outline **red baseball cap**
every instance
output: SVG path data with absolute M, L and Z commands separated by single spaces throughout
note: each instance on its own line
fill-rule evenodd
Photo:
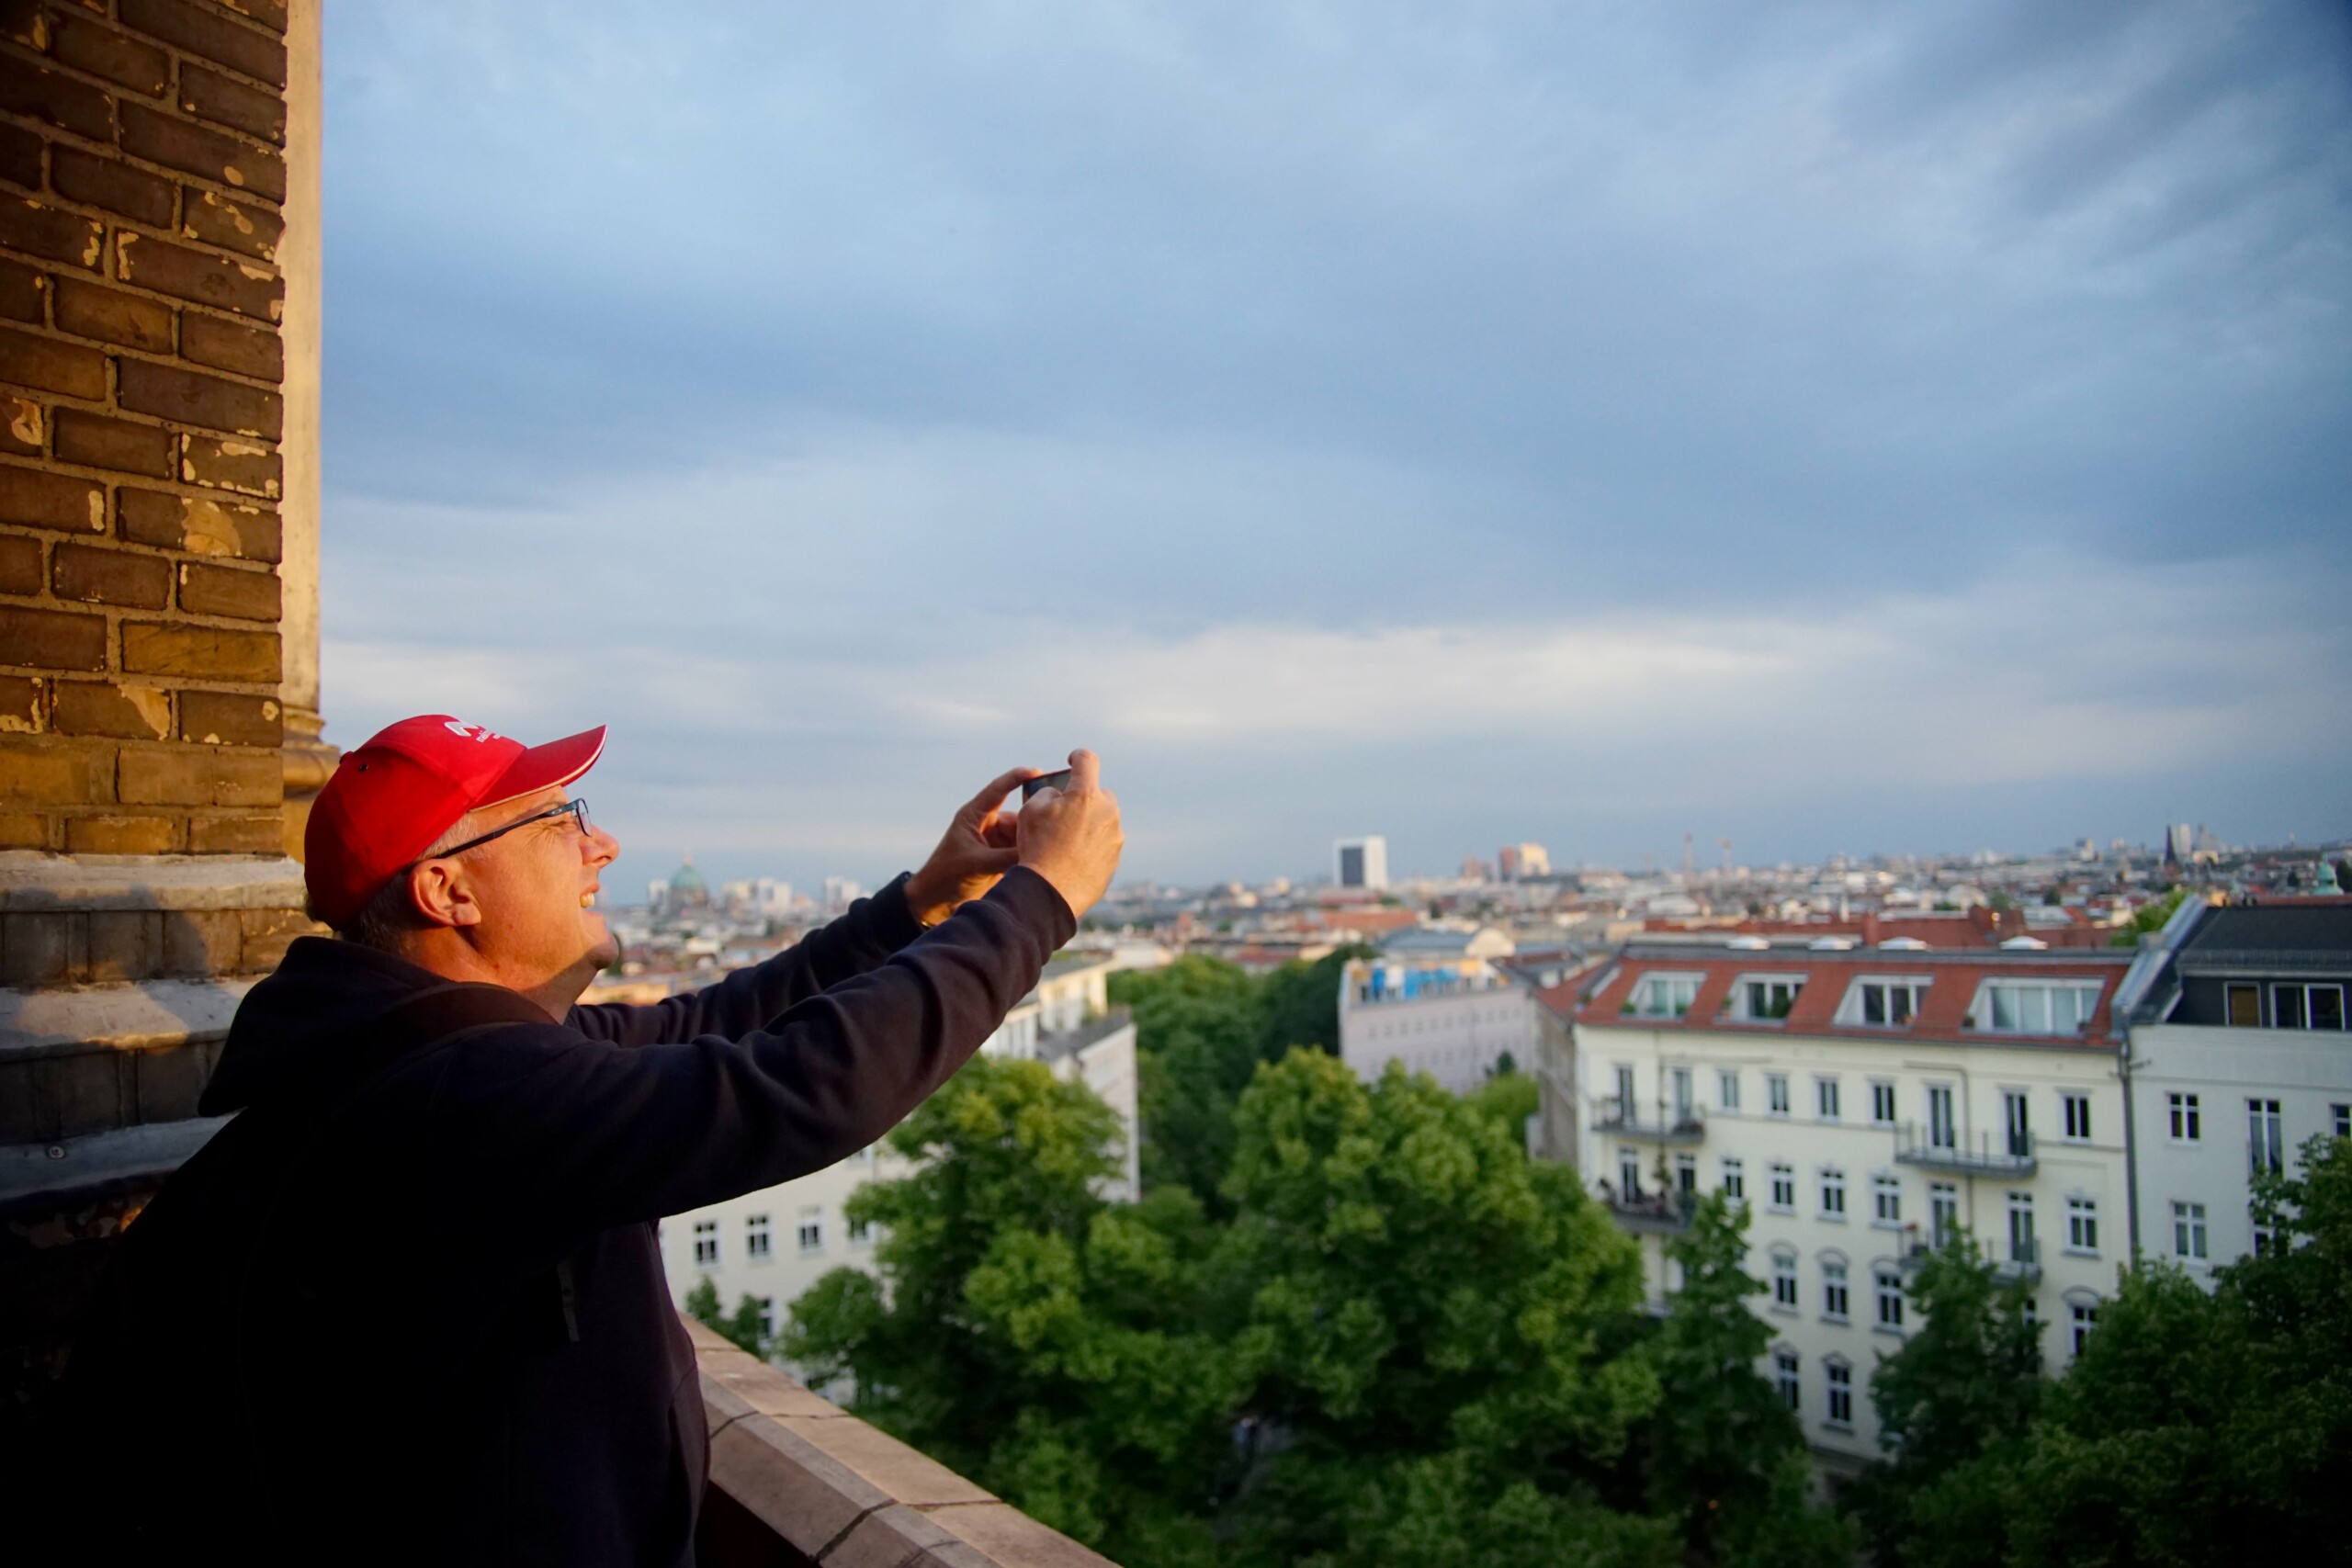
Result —
M 607 731 L 604 726 L 534 748 L 444 714 L 400 720 L 345 754 L 313 805 L 305 833 L 305 880 L 313 912 L 329 925 L 341 928 L 401 872 L 469 812 L 575 781 L 598 761 Z

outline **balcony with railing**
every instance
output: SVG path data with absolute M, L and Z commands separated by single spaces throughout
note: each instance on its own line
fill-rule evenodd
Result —
M 1634 1234 L 1673 1235 L 1685 1230 L 1697 1205 L 1696 1194 L 1674 1190 L 1618 1192 L 1607 1179 L 1600 1184 L 1602 1202 L 1620 1227 Z
M 1973 1144 L 1951 1130 L 1930 1130 L 1924 1134 L 1916 1124 L 1906 1123 L 1896 1130 L 1895 1162 L 1928 1169 L 1974 1176 L 2027 1177 L 2034 1175 L 2038 1166 L 2032 1133 L 2012 1130 L 1998 1134 L 1980 1134 Z
M 2029 1286 L 2038 1283 L 2041 1274 L 2040 1244 L 2036 1237 L 2011 1238 L 2008 1258 L 1995 1260 L 1995 1279 L 2001 1283 L 2021 1283 Z
M 1694 1106 L 1653 1105 L 1646 1119 L 1639 1103 L 1626 1102 L 1619 1097 L 1609 1097 L 1600 1101 L 1591 1130 L 1634 1140 L 1670 1144 L 1699 1143 L 1704 1136 L 1704 1115 Z

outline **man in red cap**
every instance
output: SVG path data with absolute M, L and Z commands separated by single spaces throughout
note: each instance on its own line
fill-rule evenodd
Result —
M 576 1006 L 586 983 L 618 954 L 593 900 L 617 847 L 567 792 L 601 753 L 602 728 L 535 748 L 443 715 L 396 723 L 347 755 L 314 806 L 305 843 L 311 906 L 340 940 L 302 938 L 241 1006 L 201 1109 L 237 1114 L 127 1231 L 66 1382 L 69 1420 L 112 1449 L 133 1416 L 158 1458 L 78 1522 L 117 1531 L 108 1546 L 145 1560 L 321 1560 L 452 1563 L 688 1563 L 706 1465 L 705 1427 L 691 1348 L 671 1307 L 654 1235 L 657 1220 L 820 1168 L 873 1142 L 962 1066 L 1108 886 L 1124 839 L 1092 753 L 1074 752 L 1066 787 L 1041 789 L 1012 816 L 1000 807 L 1036 769 L 1004 773 L 961 807 L 929 861 L 774 959 L 653 1007 Z

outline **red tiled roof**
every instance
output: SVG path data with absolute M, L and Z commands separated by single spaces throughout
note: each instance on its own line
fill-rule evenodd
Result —
M 1844 919 L 1798 920 L 1754 919 L 1728 921 L 1657 917 L 1645 920 L 1645 930 L 1662 932 L 1696 931 L 1734 934 L 1818 937 L 1833 935 L 1851 936 L 1868 946 L 1898 937 L 1918 940 L 1938 950 L 1996 948 L 2002 941 L 2030 935 L 2053 948 L 2104 947 L 2116 928 L 2092 926 L 2076 911 L 2068 911 L 2069 926 L 2039 927 L 2029 924 L 2021 908 L 1996 911 L 1981 906 L 1962 912 L 1927 912 L 1896 916 L 1872 911 Z
M 1655 951 L 1623 955 L 1604 987 L 1588 1002 L 1559 1010 L 1586 1024 L 1767 1035 L 1793 1033 L 1877 1039 L 1894 1038 L 1979 1043 L 2020 1040 L 2055 1041 L 2106 1050 L 2112 995 L 2132 954 L 2120 949 L 2109 959 L 2062 959 L 2019 954 L 2031 962 L 2003 961 L 1991 956 L 1958 959 L 1922 950 L 1825 952 L 1678 953 Z M 2097 979 L 2103 983 L 2090 1029 L 2084 1033 L 2040 1037 L 1963 1028 L 1962 1021 L 1982 981 L 1990 978 L 2026 980 Z M 1853 980 L 1864 977 L 1920 976 L 1931 979 L 1912 1025 L 1894 1028 L 1848 1026 L 1833 1021 Z M 1719 1016 L 1737 978 L 1748 976 L 1803 976 L 1807 979 L 1785 1021 L 1752 1022 Z M 1621 1012 L 1641 978 L 1653 971 L 1702 976 L 1694 1001 L 1682 1018 L 1655 1018 Z

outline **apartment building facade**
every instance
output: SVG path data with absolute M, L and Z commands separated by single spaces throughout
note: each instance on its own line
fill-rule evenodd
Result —
M 1352 960 L 1343 969 L 1339 1003 L 1340 1058 L 1366 1083 L 1377 1079 L 1393 1060 L 1412 1073 L 1426 1073 L 1451 1092 L 1473 1090 L 1506 1065 L 1526 1071 L 1535 1060 L 1538 1040 L 1535 1003 L 1530 991 L 1487 958 L 1464 956 L 1448 960 Z
M 2309 1138 L 2352 1136 L 2352 1032 L 2346 1032 L 2346 994 L 2352 994 L 2352 898 L 2298 898 L 2249 907 L 2186 902 L 2132 969 L 2118 1003 L 2128 1019 L 2130 1104 L 2135 1137 L 2134 1210 L 2137 1243 L 2143 1255 L 2172 1260 L 2198 1279 L 2267 1245 L 2251 1205 L 2256 1173 L 2290 1171 Z
M 1900 941 L 1865 949 L 1844 938 L 1808 943 L 1742 936 L 1717 946 L 1635 943 L 1575 995 L 1567 1060 L 1543 1073 L 1544 1126 L 1557 1127 L 1563 1082 L 1575 1093 L 1575 1157 L 1589 1187 L 1640 1240 L 1648 1291 L 1661 1305 L 1675 1284 L 1664 1249 L 1700 1193 L 1720 1190 L 1749 1208 L 1750 1269 L 1770 1286 L 1757 1306 L 1776 1334 L 1760 1371 L 1791 1403 L 1815 1450 L 1834 1469 L 1857 1466 L 1880 1453 L 1869 1379 L 1917 1325 L 1904 1286 L 1919 1251 L 1964 1226 L 2007 1274 L 2028 1280 L 2053 1371 L 2077 1348 L 2129 1255 L 2125 1098 L 2112 1002 L 2132 954 L 2032 950 L 1942 951 Z

